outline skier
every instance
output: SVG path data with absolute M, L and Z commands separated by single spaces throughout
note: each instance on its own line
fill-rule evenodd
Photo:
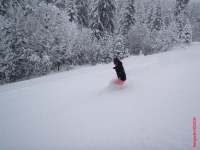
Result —
M 115 70 L 117 74 L 118 79 L 115 81 L 115 84 L 119 85 L 123 85 L 126 80 L 126 74 L 124 69 L 123 64 L 118 58 L 114 58 L 113 62 L 114 62 L 115 67 L 112 69 L 116 69 Z

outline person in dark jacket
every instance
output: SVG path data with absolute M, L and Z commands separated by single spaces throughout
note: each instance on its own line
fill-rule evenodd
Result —
M 116 69 L 115 70 L 117 74 L 118 79 L 119 80 L 115 81 L 115 83 L 120 85 L 124 84 L 124 83 L 126 80 L 126 74 L 124 69 L 123 64 L 118 58 L 114 58 L 113 62 L 114 62 L 115 67 L 112 69 Z

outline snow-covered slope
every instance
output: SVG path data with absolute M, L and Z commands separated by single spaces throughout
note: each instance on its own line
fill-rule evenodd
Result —
M 200 139 L 200 47 L 200 43 L 193 43 L 192 46 L 182 47 L 176 47 L 171 51 L 154 55 L 142 57 L 129 57 L 123 61 L 128 80 L 122 88 L 114 88 L 107 84 L 117 76 L 112 68 L 114 64 L 103 65 L 99 65 L 92 67 L 80 67 L 68 72 L 64 72 L 30 80 L 2 86 L 0 88 L 0 150 L 80 150 L 159 150 L 186 150 L 193 149 L 193 117 L 197 117 L 197 139 Z M 200 149 L 200 142 L 197 140 L 197 149 Z

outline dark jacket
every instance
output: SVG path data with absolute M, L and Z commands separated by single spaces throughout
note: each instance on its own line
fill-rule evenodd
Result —
M 118 63 L 119 64 L 112 69 L 116 69 L 115 70 L 117 74 L 118 79 L 121 79 L 119 80 L 125 81 L 126 79 L 126 75 L 123 65 L 123 64 L 119 59 Z

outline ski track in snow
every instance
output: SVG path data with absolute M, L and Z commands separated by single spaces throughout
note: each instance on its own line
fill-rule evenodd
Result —
M 130 57 L 123 60 L 128 79 L 123 87 L 113 86 L 110 82 L 117 77 L 113 68 L 113 64 L 79 67 L 67 72 L 63 72 L 29 80 L 6 85 L 0 87 L 0 150 L 32 150 L 55 149 L 60 150 L 64 149 L 75 150 L 132 150 L 188 150 L 193 149 L 193 136 L 192 121 L 193 117 L 197 117 L 197 138 L 200 139 L 199 127 L 200 109 L 200 50 L 200 43 L 193 43 L 192 45 L 182 47 L 180 46 L 174 47 L 172 51 L 148 56 L 140 56 Z M 197 140 L 197 150 L 200 144 Z
M 113 71 L 107 70 L 109 71 L 102 71 L 99 73 L 93 73 L 88 75 L 73 77 L 66 78 L 68 77 L 65 78 L 67 79 L 63 79 L 56 81 L 51 81 L 48 83 L 43 83 L 31 86 L 30 84 L 30 86 L 26 86 L 21 88 L 18 88 L 13 90 L 9 90 L 9 89 L 8 87 L 8 92 L 6 88 L 5 92 L 1 92 L 0 95 L 6 94 L 16 91 L 16 92 L 20 90 L 30 90 L 30 88 L 44 88 L 49 86 L 53 86 L 60 85 L 61 83 L 75 80 L 80 79 L 93 77 L 100 76 L 105 76 L 105 74 L 113 74 Z M 126 71 L 127 71 L 139 68 L 153 64 L 154 64 L 158 61 L 154 61 L 156 62 L 153 62 L 146 64 L 136 66 L 132 67 L 126 67 Z M 25 82 L 24 80 L 23 82 Z

